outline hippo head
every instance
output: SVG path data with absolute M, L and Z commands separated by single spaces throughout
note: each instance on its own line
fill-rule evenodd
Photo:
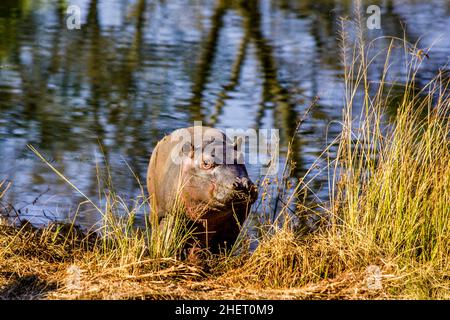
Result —
M 208 209 L 205 211 L 214 212 L 220 211 L 224 212 L 231 208 L 248 207 L 256 201 L 257 195 L 257 188 L 249 178 L 240 148 L 239 142 L 233 142 L 220 131 L 214 129 L 203 132 L 201 139 L 197 139 L 199 143 L 189 143 L 185 144 L 182 150 L 184 156 L 182 164 L 183 182 L 183 192 L 185 201 L 188 207 Z

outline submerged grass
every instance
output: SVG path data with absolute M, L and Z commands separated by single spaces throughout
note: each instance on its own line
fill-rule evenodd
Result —
M 410 54 L 419 51 L 416 45 L 394 38 L 385 53 L 386 60 L 381 78 L 376 82 L 369 82 L 368 72 L 372 62 L 359 24 L 356 45 L 350 45 L 344 26 L 341 34 L 346 98 L 343 110 L 342 133 L 333 144 L 338 146 L 333 158 L 329 157 L 331 146 L 321 155 L 328 163 L 330 194 L 329 202 L 310 207 L 301 200 L 310 187 L 306 178 L 287 188 L 289 168 L 285 169 L 286 176 L 274 182 L 264 176 L 260 183 L 261 201 L 255 205 L 261 225 L 256 249 L 251 253 L 247 250 L 249 242 L 242 233 L 239 247 L 226 254 L 208 258 L 207 268 L 181 260 L 181 251 L 190 234 L 180 206 L 176 205 L 168 221 L 161 228 L 150 220 L 145 231 L 132 228 L 135 214 L 150 207 L 142 186 L 140 196 L 131 204 L 120 198 L 114 191 L 110 174 L 99 174 L 99 202 L 85 198 L 103 217 L 103 223 L 95 235 L 85 236 L 73 225 L 52 225 L 42 231 L 26 224 L 18 228 L 0 227 L 0 297 L 5 298 L 234 298 L 385 298 L 450 299 L 450 112 L 449 79 L 440 74 L 421 90 L 417 90 L 416 77 L 423 57 Z M 385 119 L 386 110 L 392 101 L 386 79 L 391 62 L 390 53 L 400 41 L 404 48 L 408 80 L 403 90 L 393 119 Z M 305 212 L 315 212 L 322 220 L 309 233 L 298 226 L 298 218 Z M 33 151 L 63 179 L 84 196 L 73 184 L 31 147 Z M 276 216 L 270 204 L 274 199 L 281 208 Z M 355 110 L 362 111 L 355 119 Z M 0 200 L 4 193 L 1 183 Z

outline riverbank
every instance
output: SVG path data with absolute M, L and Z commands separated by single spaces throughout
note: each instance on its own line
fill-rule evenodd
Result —
M 228 260 L 224 257 L 217 257 L 208 261 L 205 268 L 175 259 L 148 259 L 144 257 L 139 261 L 125 265 L 117 260 L 109 260 L 98 246 L 88 248 L 70 234 L 56 236 L 55 229 L 35 230 L 26 227 L 20 230 L 3 226 L 0 230 L 1 256 L 0 261 L 0 299 L 7 299 L 446 299 L 450 298 L 448 270 L 436 268 L 432 263 L 419 263 L 405 267 L 392 258 L 388 261 L 386 255 L 372 256 L 371 260 L 379 267 L 379 274 L 364 267 L 364 260 L 359 261 L 360 267 L 354 266 L 355 256 L 362 253 L 339 247 L 322 238 L 319 244 L 313 235 L 310 241 L 297 241 L 289 231 L 281 231 L 270 241 L 262 245 L 264 252 L 258 251 L 253 256 L 241 257 Z M 328 264 L 329 274 L 314 274 L 314 266 Z M 344 261 L 350 264 L 339 271 L 335 269 Z M 316 278 L 304 282 L 299 279 L 306 276 Z M 222 268 L 210 268 L 215 265 Z

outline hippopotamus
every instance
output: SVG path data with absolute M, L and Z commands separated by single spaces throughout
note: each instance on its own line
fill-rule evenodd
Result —
M 221 131 L 214 128 L 202 126 L 196 126 L 176 130 L 159 141 L 152 153 L 147 171 L 147 186 L 150 197 L 153 218 L 157 218 L 160 224 L 172 212 L 176 203 L 182 205 L 183 212 L 195 228 L 195 245 L 201 248 L 206 248 L 213 253 L 217 253 L 221 250 L 232 247 L 248 214 L 250 207 L 258 197 L 257 188 L 250 179 L 239 147 L 240 143 L 232 140 Z

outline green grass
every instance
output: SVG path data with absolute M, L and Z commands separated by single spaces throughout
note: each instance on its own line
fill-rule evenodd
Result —
M 418 298 L 450 298 L 450 292 L 450 119 L 449 79 L 440 74 L 419 92 L 415 89 L 417 73 L 423 57 L 408 54 L 418 50 L 414 45 L 402 43 L 406 46 L 412 46 L 412 50 L 404 50 L 408 58 L 409 76 L 393 123 L 386 123 L 383 116 L 390 105 L 391 97 L 386 93 L 385 78 L 391 63 L 389 59 L 391 51 L 398 40 L 393 39 L 387 50 L 385 68 L 382 78 L 376 84 L 368 81 L 368 70 L 370 63 L 362 35 L 354 47 L 348 49 L 347 36 L 343 32 L 342 42 L 346 55 L 344 59 L 345 71 L 346 103 L 343 110 L 342 132 L 338 139 L 338 150 L 336 159 L 328 159 L 330 174 L 330 202 L 322 208 L 326 213 L 319 230 L 306 236 L 298 234 L 295 227 L 287 223 L 265 236 L 256 251 L 240 269 L 230 271 L 232 279 L 257 284 L 261 288 L 289 288 L 338 279 L 351 288 L 375 297 Z M 371 290 L 365 284 L 370 266 L 380 268 L 382 288 Z M 361 90 L 365 93 L 362 99 L 354 98 Z M 363 111 L 355 118 L 355 106 Z M 295 191 L 303 188 L 301 180 Z

